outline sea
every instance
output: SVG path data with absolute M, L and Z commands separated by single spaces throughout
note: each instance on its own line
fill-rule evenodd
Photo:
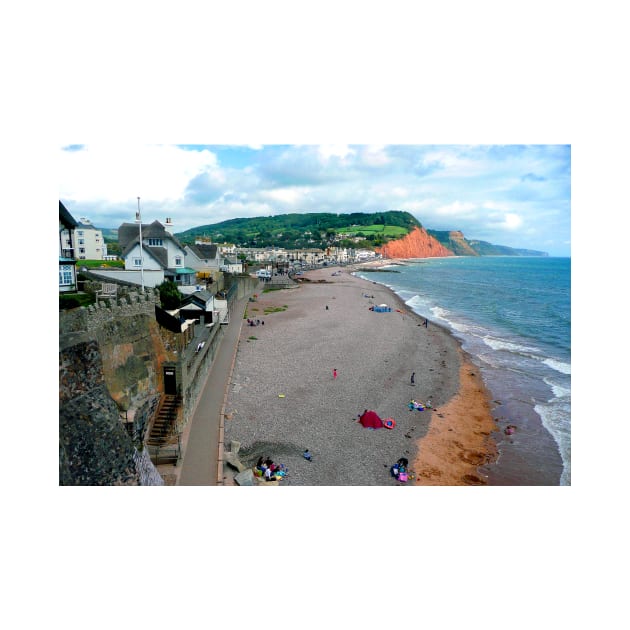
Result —
M 549 257 L 488 257 L 435 258 L 410 261 L 370 272 L 356 272 L 362 278 L 388 286 L 415 312 L 432 324 L 442 325 L 460 340 L 462 347 L 477 366 L 491 395 L 493 416 L 497 420 L 498 430 L 493 436 L 499 451 L 497 462 L 480 468 L 487 477 L 490 485 L 571 485 L 571 258 Z

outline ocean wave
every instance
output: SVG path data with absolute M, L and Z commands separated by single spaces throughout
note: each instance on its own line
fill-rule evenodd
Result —
M 551 358 L 547 358 L 542 361 L 544 364 L 561 373 L 569 375 L 571 374 L 571 365 L 567 363 L 559 361 L 555 359 Z
M 560 404 L 549 403 L 535 405 L 534 409 L 541 419 L 543 425 L 552 436 L 557 444 L 560 455 L 563 462 L 563 470 L 560 481 L 560 485 L 571 485 L 571 439 L 570 412 L 566 404 Z
M 571 394 L 571 388 L 559 384 L 546 377 L 543 380 L 551 389 L 555 399 L 562 399 L 569 398 Z
M 538 349 L 534 347 L 525 346 L 520 344 L 511 342 L 487 335 L 482 338 L 483 342 L 494 350 L 505 350 L 521 354 L 530 358 L 539 358 Z
M 433 314 L 437 319 L 441 319 L 444 321 L 451 323 L 448 317 L 450 313 L 448 310 L 443 308 L 439 306 L 435 306 L 431 308 Z

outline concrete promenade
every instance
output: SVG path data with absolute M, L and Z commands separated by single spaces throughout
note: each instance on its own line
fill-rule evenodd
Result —
M 235 302 L 230 314 L 230 322 L 225 328 L 223 339 L 221 340 L 192 417 L 182 435 L 183 460 L 179 466 L 171 470 L 177 477 L 176 485 L 195 486 L 222 485 L 223 417 L 224 403 L 230 382 L 243 320 L 244 310 L 250 297 L 246 295 Z

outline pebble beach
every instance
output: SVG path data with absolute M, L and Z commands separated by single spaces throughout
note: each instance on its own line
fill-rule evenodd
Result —
M 317 486 L 340 486 L 485 485 L 487 481 L 477 468 L 494 460 L 497 453 L 491 435 L 497 428 L 491 414 L 489 396 L 476 369 L 449 332 L 429 320 L 427 327 L 389 288 L 352 275 L 352 268 L 324 268 L 306 272 L 296 288 L 266 291 L 262 282 L 253 301 L 249 302 L 244 319 L 260 320 L 259 326 L 249 326 L 244 320 L 225 408 L 225 447 L 228 451 L 232 442 L 239 442 L 238 458 L 245 466 L 253 466 L 261 455 L 288 467 L 288 476 L 274 485 Z M 366 409 L 375 411 L 383 419 L 393 418 L 395 428 L 367 429 L 358 422 L 358 416 Z M 411 480 L 404 484 L 390 475 L 390 466 L 403 456 L 410 461 Z M 225 464 L 224 485 L 234 485 L 235 470 Z M 412 399 L 432 406 L 421 411 L 408 409 Z M 369 308 L 386 303 L 392 311 L 376 312 Z M 311 462 L 301 457 L 305 448 L 314 456 Z

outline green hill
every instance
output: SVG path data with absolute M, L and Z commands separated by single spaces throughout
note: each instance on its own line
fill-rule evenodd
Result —
M 192 228 L 175 235 L 181 242 L 191 244 L 198 239 L 208 239 L 214 242 L 228 242 L 241 247 L 253 247 L 262 248 L 274 246 L 288 249 L 319 248 L 323 249 L 329 246 L 364 248 L 374 248 L 403 237 L 413 229 L 422 225 L 412 214 L 401 211 L 385 211 L 387 212 L 338 214 L 330 213 L 295 213 L 263 217 L 239 218 Z M 467 240 L 460 231 L 440 231 L 427 229 L 428 233 L 458 256 L 500 255 L 519 256 L 548 256 L 545 252 L 507 247 L 478 240 Z
M 288 214 L 263 217 L 239 218 L 189 229 L 175 235 L 183 243 L 191 243 L 200 238 L 209 238 L 215 242 L 229 242 L 242 247 L 264 247 L 275 246 L 289 249 L 306 248 L 324 248 L 330 245 L 345 247 L 375 247 L 405 235 L 415 227 L 423 227 L 410 213 L 399 211 L 387 211 L 375 213 L 353 213 L 345 214 L 323 213 Z

